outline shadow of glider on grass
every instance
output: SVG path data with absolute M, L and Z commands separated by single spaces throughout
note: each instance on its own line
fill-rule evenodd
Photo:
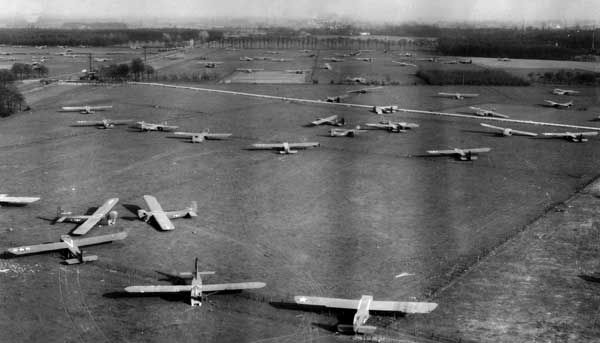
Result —
M 266 284 L 262 282 L 248 282 L 234 283 L 212 284 L 203 284 L 201 275 L 214 275 L 215 271 L 199 271 L 199 265 L 197 257 L 195 263 L 195 272 L 180 273 L 177 277 L 181 279 L 187 280 L 191 279 L 190 284 L 184 285 L 153 285 L 131 286 L 125 288 L 125 291 L 129 293 L 169 293 L 190 292 L 191 306 L 200 306 L 208 293 L 213 293 L 221 291 L 235 291 L 249 289 L 265 288 Z

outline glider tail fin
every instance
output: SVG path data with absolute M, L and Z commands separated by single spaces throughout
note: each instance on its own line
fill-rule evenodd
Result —
M 197 203 L 196 201 L 192 201 L 189 207 L 188 208 L 188 215 L 191 217 L 195 217 L 199 214 L 196 213 L 198 212 Z

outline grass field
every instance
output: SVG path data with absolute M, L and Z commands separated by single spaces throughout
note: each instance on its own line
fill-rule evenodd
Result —
M 309 128 L 304 125 L 318 117 L 334 114 L 343 115 L 350 126 L 382 119 L 364 109 L 316 105 L 144 86 L 115 86 L 100 87 L 52 85 L 26 95 L 32 111 L 1 120 L 0 153 L 5 161 L 2 175 L 3 193 L 41 196 L 43 200 L 28 207 L 1 209 L 0 248 L 56 240 L 74 227 L 68 224 L 49 225 L 58 205 L 82 213 L 110 197 L 119 196 L 121 220 L 115 228 L 95 228 L 92 235 L 126 229 L 130 236 L 124 241 L 88 249 L 101 261 L 81 266 L 62 266 L 59 253 L 1 260 L 0 291 L 9 311 L 1 311 L 0 341 L 155 341 L 256 341 L 341 340 L 325 328 L 338 322 L 334 314 L 288 309 L 294 294 L 358 298 L 362 294 L 372 294 L 377 299 L 437 301 L 441 306 L 430 316 L 374 317 L 387 335 L 415 332 L 486 341 L 516 341 L 530 337 L 483 322 L 473 325 L 482 315 L 495 316 L 470 303 L 464 293 L 472 274 L 463 273 L 554 205 L 565 200 L 598 175 L 600 151 L 595 140 L 581 145 L 558 140 L 499 137 L 483 131 L 478 121 L 411 114 L 393 114 L 385 117 L 419 123 L 419 129 L 400 135 L 375 130 L 352 139 L 327 137 L 328 127 Z M 550 96 L 549 90 L 535 87 L 458 87 L 396 86 L 349 98 L 348 102 L 371 104 L 397 104 L 405 108 L 466 112 L 469 105 L 490 106 L 515 118 L 588 125 L 598 107 L 594 89 L 586 89 L 574 99 L 576 106 L 586 106 L 587 111 L 550 109 L 538 105 Z M 196 256 L 204 269 L 218 272 L 206 282 L 265 281 L 267 288 L 238 295 L 215 295 L 200 309 L 190 309 L 187 297 L 131 297 L 121 292 L 127 285 L 165 283 L 156 271 L 189 271 Z M 167 122 L 188 131 L 232 132 L 231 140 L 192 144 L 163 133 L 140 133 L 128 128 L 105 130 L 69 126 L 78 120 L 100 117 Z M 142 194 L 154 194 L 166 209 L 182 208 L 192 200 L 198 201 L 200 217 L 175 221 L 176 231 L 162 232 L 135 218 L 134 206 L 143 206 Z M 218 84 L 221 89 L 317 99 L 340 94 L 358 87 L 330 85 L 278 85 Z M 474 163 L 421 156 L 431 148 L 491 146 L 492 151 Z M 247 151 L 252 142 L 319 141 L 322 146 L 287 157 L 268 151 Z M 89 116 L 57 112 L 61 106 L 113 104 L 113 111 Z M 439 90 L 481 93 L 478 98 L 461 101 L 436 97 Z M 514 302 L 509 310 L 519 314 L 530 310 Z M 395 279 L 401 272 L 416 273 L 411 277 Z M 592 318 L 579 326 L 593 327 Z M 387 72 L 374 63 L 378 74 Z M 361 68 L 370 64 L 353 60 Z

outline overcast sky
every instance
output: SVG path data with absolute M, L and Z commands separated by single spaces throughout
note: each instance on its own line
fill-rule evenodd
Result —
M 596 0 L 286 0 L 122 0 L 0 0 L 0 12 L 3 17 L 12 17 L 27 18 L 33 22 L 40 16 L 63 16 L 73 18 L 111 18 L 122 20 L 128 17 L 137 18 L 149 17 L 180 18 L 225 16 L 238 17 L 248 16 L 255 17 L 291 17 L 295 18 L 316 17 L 336 14 L 361 20 L 393 22 L 418 21 L 428 22 L 441 20 L 454 21 L 485 21 L 490 20 L 513 21 L 528 21 L 558 19 L 570 22 L 581 20 L 600 20 L 600 1 Z

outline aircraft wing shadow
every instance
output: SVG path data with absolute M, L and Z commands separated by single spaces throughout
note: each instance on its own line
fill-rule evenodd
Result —
M 172 302 L 180 302 L 184 303 L 189 304 L 189 292 L 169 293 L 129 293 L 125 291 L 117 291 L 113 292 L 104 293 L 102 296 L 106 298 L 114 299 L 135 298 L 140 298 L 157 297 L 164 300 Z
M 134 215 L 132 216 L 121 216 L 122 219 L 130 221 L 139 220 L 137 213 L 141 208 L 140 206 L 132 204 L 123 204 L 122 206 L 132 213 Z

